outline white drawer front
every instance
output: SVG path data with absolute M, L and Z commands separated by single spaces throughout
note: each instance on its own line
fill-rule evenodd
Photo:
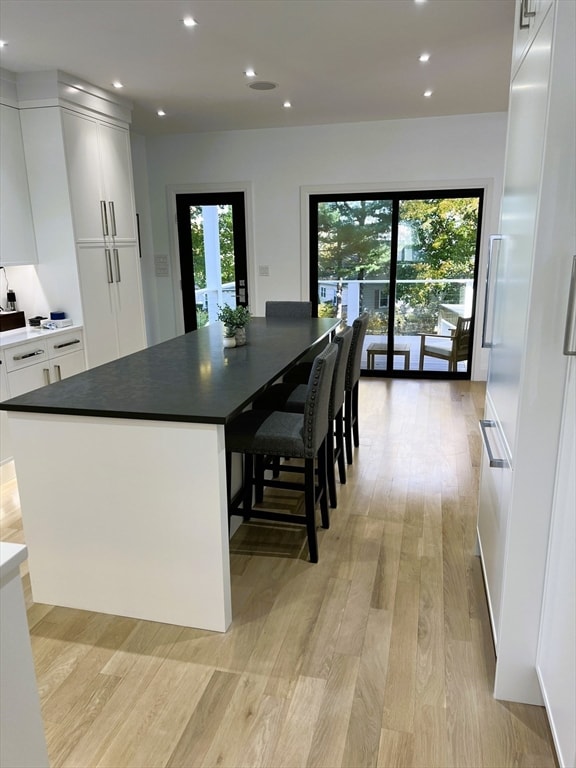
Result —
M 47 361 L 49 357 L 48 349 L 45 338 L 37 341 L 27 342 L 4 350 L 4 356 L 8 373 L 16 370 Z
M 83 349 L 83 334 L 77 330 L 70 332 L 59 334 L 47 340 L 49 357 L 53 359 L 54 357 L 75 352 Z

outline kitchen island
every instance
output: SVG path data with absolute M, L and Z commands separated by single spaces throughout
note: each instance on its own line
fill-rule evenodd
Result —
M 327 338 L 340 322 L 335 319 L 288 320 L 253 318 L 248 328 L 248 343 L 242 347 L 223 349 L 221 324 L 211 325 L 0 404 L 8 413 L 20 495 L 33 598 L 38 602 L 225 632 L 232 619 L 230 584 L 225 458 L 225 425 L 320 340 Z

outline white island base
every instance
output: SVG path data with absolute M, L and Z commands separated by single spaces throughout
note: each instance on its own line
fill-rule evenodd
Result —
M 49 604 L 210 630 L 225 632 L 231 622 L 230 574 L 225 465 L 225 434 L 223 425 L 17 412 L 8 412 L 21 502 L 25 540 L 28 547 L 33 601 Z

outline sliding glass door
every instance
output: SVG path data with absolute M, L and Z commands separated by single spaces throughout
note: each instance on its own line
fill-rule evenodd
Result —
M 310 271 L 311 299 L 317 307 L 318 315 L 340 316 L 349 324 L 362 312 L 368 311 L 370 318 L 362 359 L 363 369 L 382 374 L 470 378 L 470 371 L 482 200 L 482 189 L 417 193 L 397 193 L 382 195 L 314 195 L 310 197 Z

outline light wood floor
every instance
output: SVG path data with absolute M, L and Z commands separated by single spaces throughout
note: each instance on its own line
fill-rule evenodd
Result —
M 361 444 L 328 531 L 319 532 L 320 563 L 309 565 L 300 528 L 288 529 L 281 538 L 262 523 L 243 527 L 232 542 L 234 624 L 226 635 L 31 603 L 26 575 L 31 636 L 52 767 L 88 768 L 228 766 L 232 768 L 362 767 L 543 768 L 556 765 L 544 709 L 496 701 L 492 696 L 494 658 L 479 561 L 474 552 L 480 442 L 477 425 L 483 406 L 484 386 L 465 382 L 390 381 L 361 380 Z M 2 539 L 23 541 L 15 482 L 2 487 Z

